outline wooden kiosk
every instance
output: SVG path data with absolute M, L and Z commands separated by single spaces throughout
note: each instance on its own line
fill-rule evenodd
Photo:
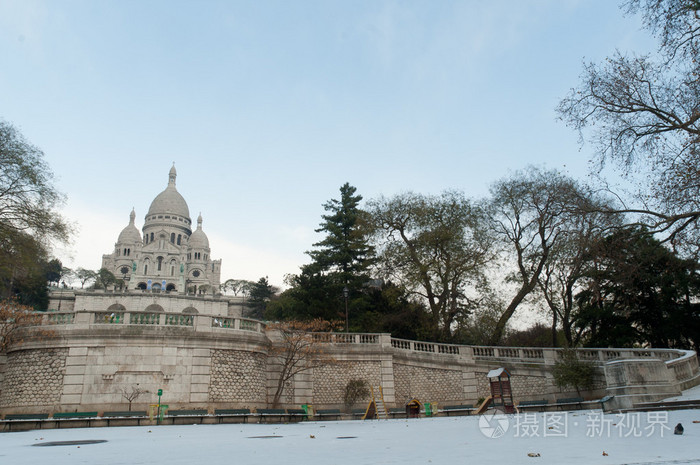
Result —
M 513 399 L 509 372 L 504 368 L 502 367 L 488 372 L 487 377 L 489 379 L 491 394 L 491 407 L 500 409 L 506 413 L 515 413 L 515 407 Z
M 407 403 L 405 408 L 406 410 L 406 414 L 407 418 L 416 418 L 420 417 L 421 410 L 422 406 L 423 406 L 421 402 L 414 398 L 409 402 Z

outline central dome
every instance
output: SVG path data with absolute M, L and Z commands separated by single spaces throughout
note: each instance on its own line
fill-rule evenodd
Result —
M 151 204 L 146 217 L 156 214 L 172 214 L 184 217 L 189 220 L 189 209 L 185 200 L 177 190 L 175 185 L 176 173 L 174 165 L 169 172 L 169 181 L 168 185 L 164 191 L 157 195 Z

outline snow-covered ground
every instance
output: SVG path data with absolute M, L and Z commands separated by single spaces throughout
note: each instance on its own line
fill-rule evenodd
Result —
M 320 422 L 275 425 L 268 424 L 167 426 L 42 430 L 0 434 L 0 464 L 102 465 L 123 464 L 203 464 L 207 465 L 228 464 L 450 464 L 700 464 L 700 409 L 621 416 L 582 411 L 544 414 L 538 413 L 504 416 L 427 418 L 403 420 Z M 104 443 L 39 447 L 33 445 L 55 441 L 98 440 L 108 441 Z M 686 430 L 682 436 L 674 435 L 673 429 L 680 421 Z
M 681 396 L 673 397 L 664 400 L 669 401 L 692 400 L 700 400 L 700 384 L 683 392 Z

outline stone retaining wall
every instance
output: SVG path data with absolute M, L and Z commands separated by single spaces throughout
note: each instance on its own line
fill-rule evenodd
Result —
M 381 385 L 381 369 L 380 362 L 376 361 L 344 361 L 335 364 L 314 368 L 312 380 L 313 384 L 313 397 L 311 401 L 314 405 L 333 404 L 342 404 L 347 383 L 351 380 L 356 379 L 365 380 L 368 384 L 376 389 Z M 359 404 L 366 402 L 370 399 L 358 399 Z
M 259 353 L 249 352 L 238 350 L 213 350 L 212 355 L 209 391 L 209 401 L 216 403 L 228 403 L 245 406 L 251 403 L 266 403 L 266 355 Z
M 132 404 L 134 410 L 143 410 L 157 401 L 157 390 L 163 389 L 163 402 L 174 408 L 249 408 L 270 407 L 276 390 L 280 367 L 277 359 L 268 358 L 269 347 L 281 339 L 269 335 L 262 322 L 197 314 L 192 320 L 172 318 L 166 311 L 160 320 L 104 319 L 103 312 L 82 311 L 47 314 L 46 322 L 52 325 L 52 335 L 31 336 L 0 359 L 0 414 L 69 411 L 103 411 L 128 409 L 127 394 L 135 389 L 144 391 Z M 313 336 L 337 362 L 300 373 L 287 383 L 279 408 L 296 408 L 309 402 L 318 409 L 342 407 L 345 388 L 350 379 L 362 379 L 375 388 L 382 387 L 387 407 L 401 407 L 411 398 L 444 404 L 473 404 L 490 393 L 486 372 L 502 366 L 510 371 L 515 401 L 572 397 L 577 392 L 563 392 L 554 385 L 551 370 L 559 355 L 555 349 L 536 349 L 460 346 L 393 339 L 389 334 L 322 334 Z M 643 360 L 655 360 L 656 371 L 668 377 L 666 384 L 675 390 L 684 389 L 700 383 L 700 370 L 695 352 L 667 350 L 614 349 L 581 350 L 579 357 L 596 365 L 600 372 L 593 390 L 581 394 L 590 398 L 602 397 L 612 388 L 628 396 L 644 395 L 646 399 L 669 392 L 651 388 L 643 393 L 631 392 L 628 385 L 638 384 Z M 625 361 L 625 376 L 604 376 L 603 367 Z
M 396 395 L 396 404 L 404 404 L 410 400 L 416 398 L 424 401 L 444 403 L 459 402 L 463 400 L 462 371 L 453 369 L 431 368 L 406 364 L 395 363 L 394 368 Z
M 68 349 L 58 349 L 40 350 L 36 349 L 13 352 L 8 355 L 0 395 L 0 407 L 19 406 L 41 406 L 53 408 L 59 404 L 63 388 L 66 358 L 68 353 Z

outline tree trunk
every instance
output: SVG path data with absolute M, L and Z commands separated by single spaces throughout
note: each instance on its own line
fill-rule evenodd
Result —
M 494 331 L 489 339 L 489 345 L 498 345 L 502 340 L 505 329 L 507 323 L 514 313 L 518 306 L 531 291 L 534 287 L 537 279 L 531 279 L 530 281 L 522 286 L 505 311 L 501 316 L 494 329 Z
M 273 398 L 272 404 L 272 408 L 277 408 L 280 402 L 280 399 L 283 392 L 284 386 L 284 382 L 281 378 L 278 383 L 277 389 Z

